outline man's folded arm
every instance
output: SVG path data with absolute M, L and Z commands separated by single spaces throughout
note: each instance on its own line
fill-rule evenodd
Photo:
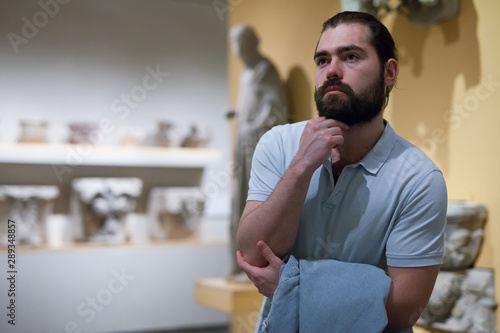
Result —
M 237 238 L 240 249 L 246 261 L 253 266 L 263 267 L 267 265 L 265 258 L 261 255 L 256 246 L 258 241 L 262 240 L 267 243 L 272 250 L 278 257 L 283 258 L 289 253 L 295 241 L 297 235 L 301 213 L 312 173 L 305 171 L 298 166 L 294 166 L 292 161 L 292 164 L 274 190 L 266 201 L 248 201 L 243 212 L 237 232 Z

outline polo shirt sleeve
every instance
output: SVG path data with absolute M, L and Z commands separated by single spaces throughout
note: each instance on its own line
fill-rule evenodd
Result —
M 271 195 L 284 173 L 284 157 L 281 137 L 275 127 L 262 136 L 255 149 L 252 160 L 251 173 L 249 183 L 249 190 L 247 200 L 265 201 Z
M 404 200 L 402 209 L 389 236 L 386 246 L 387 265 L 395 267 L 418 267 L 442 264 L 443 260 L 447 204 L 447 194 L 446 185 L 442 173 L 435 168 L 414 185 Z

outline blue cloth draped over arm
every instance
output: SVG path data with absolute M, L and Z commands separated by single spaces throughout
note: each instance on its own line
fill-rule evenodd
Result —
M 387 318 L 385 307 L 391 284 L 391 280 L 382 269 L 371 265 L 343 262 L 334 260 L 298 261 L 294 256 L 290 256 L 288 262 L 281 267 L 279 285 L 274 295 L 272 302 L 264 305 L 262 315 L 255 332 L 261 333 L 326 332 L 334 333 L 357 332 L 364 333 L 413 332 L 412 328 L 406 329 L 386 330 Z

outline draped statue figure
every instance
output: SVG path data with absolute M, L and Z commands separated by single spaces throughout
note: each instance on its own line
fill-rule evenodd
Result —
M 288 118 L 287 114 L 284 88 L 277 71 L 273 64 L 259 52 L 258 47 L 259 40 L 253 29 L 246 25 L 241 24 L 233 26 L 230 30 L 229 39 L 232 50 L 241 60 L 244 66 L 241 76 L 236 110 L 229 113 L 228 117 L 237 117 L 237 140 L 234 152 L 234 160 L 232 198 L 232 208 L 230 224 L 231 243 L 230 248 L 231 265 L 229 279 L 236 280 L 245 280 L 246 276 L 241 272 L 236 261 L 236 253 L 237 247 L 236 233 L 239 222 L 246 200 L 250 175 L 250 169 L 253 152 L 258 141 L 263 134 L 273 126 L 286 123 Z

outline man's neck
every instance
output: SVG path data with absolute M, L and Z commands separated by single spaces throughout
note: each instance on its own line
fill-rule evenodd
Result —
M 341 172 L 344 166 L 357 163 L 362 160 L 375 145 L 383 134 L 385 127 L 383 117 L 381 112 L 379 115 L 367 123 L 350 126 L 349 130 L 343 130 L 344 142 L 340 147 L 333 149 L 331 157 L 334 174 L 340 175 Z

